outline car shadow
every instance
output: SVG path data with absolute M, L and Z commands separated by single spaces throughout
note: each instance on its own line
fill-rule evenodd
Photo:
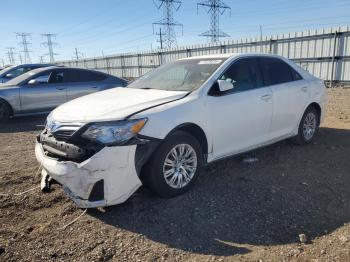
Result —
M 10 133 L 21 132 L 36 131 L 43 130 L 44 128 L 45 123 L 47 115 L 39 115 L 37 116 L 27 116 L 17 117 L 9 119 L 6 123 L 2 124 L 0 124 L 0 133 Z
M 200 254 L 226 256 L 251 252 L 248 245 L 274 245 L 298 242 L 298 235 L 303 232 L 311 239 L 328 233 L 350 221 L 350 160 L 350 130 L 321 128 L 313 144 L 304 147 L 282 142 L 239 156 L 217 162 L 206 167 L 196 185 L 190 192 L 172 199 L 161 199 L 152 195 L 146 188 L 141 188 L 132 198 L 122 205 L 107 208 L 107 212 L 103 213 L 93 210 L 88 211 L 91 215 L 110 225 L 140 234 L 152 240 L 172 248 Z M 242 160 L 252 156 L 258 160 L 249 164 Z

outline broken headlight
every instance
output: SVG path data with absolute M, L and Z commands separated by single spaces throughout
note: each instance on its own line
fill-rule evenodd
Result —
M 112 122 L 107 122 L 95 123 L 89 126 L 86 131 L 82 135 L 82 137 L 91 141 L 98 142 L 107 145 L 111 145 L 124 144 L 139 133 L 146 123 L 148 118 L 143 118 L 141 119 L 131 120 L 127 120 Z

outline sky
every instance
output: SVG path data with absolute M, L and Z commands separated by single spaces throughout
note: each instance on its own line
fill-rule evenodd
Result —
M 159 0 L 61 0 L 57 1 L 49 0 L 1 0 L 0 13 L 0 65 L 3 61 L 8 65 L 7 47 L 15 47 L 15 57 L 19 62 L 19 55 L 22 48 L 19 44 L 20 40 L 14 32 L 24 32 L 32 34 L 28 39 L 31 44 L 29 48 L 32 62 L 40 62 L 39 57 L 48 53 L 48 48 L 41 44 L 47 39 L 41 35 L 48 33 L 56 34 L 54 41 L 58 43 L 54 48 L 56 61 L 72 59 L 76 48 L 85 58 L 106 55 L 150 50 L 160 48 L 153 31 L 152 23 L 162 19 L 163 12 L 156 7 L 155 3 L 159 4 Z M 247 38 L 260 36 L 260 25 L 262 29 L 262 34 L 267 36 L 282 33 L 301 31 L 312 29 L 336 27 L 350 24 L 350 0 L 222 0 L 232 9 L 220 16 L 220 28 L 231 36 L 223 40 Z M 203 0 L 182 0 L 182 4 L 178 11 L 174 13 L 175 20 L 183 24 L 183 34 L 181 29 L 177 28 L 177 46 L 207 43 L 209 39 L 198 36 L 210 28 L 210 16 L 203 7 L 197 8 L 197 3 Z M 44 56 L 44 61 L 48 61 L 48 56 Z

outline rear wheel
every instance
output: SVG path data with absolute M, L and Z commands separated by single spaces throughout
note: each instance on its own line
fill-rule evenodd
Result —
M 0 100 L 0 124 L 3 124 L 9 119 L 10 115 L 10 109 L 7 103 L 3 101 Z
M 198 141 L 191 135 L 182 131 L 177 131 L 166 139 L 155 152 L 150 162 L 149 162 L 143 175 L 143 179 L 146 186 L 161 197 L 173 197 L 181 194 L 187 191 L 191 188 L 198 176 L 203 164 L 202 150 Z
M 297 136 L 293 138 L 293 142 L 300 145 L 303 145 L 311 143 L 318 129 L 319 123 L 319 116 L 315 108 L 313 107 L 309 107 L 304 113 L 304 114 L 300 122 L 298 130 L 298 134 Z

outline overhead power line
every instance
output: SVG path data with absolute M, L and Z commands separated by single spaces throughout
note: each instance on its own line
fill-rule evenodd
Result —
M 17 37 L 21 39 L 21 42 L 19 43 L 22 47 L 23 48 L 22 51 L 24 55 L 24 62 L 27 63 L 31 63 L 30 52 L 29 47 L 31 44 L 32 43 L 28 42 L 28 39 L 27 39 L 30 35 L 31 37 L 31 34 L 22 32 L 24 33 L 16 33 Z
M 46 34 L 42 34 L 42 36 L 47 38 L 47 41 L 42 43 L 42 45 L 48 47 L 48 53 L 44 55 L 49 56 L 49 60 L 51 64 L 52 63 L 55 61 L 54 56 L 59 54 L 55 53 L 54 52 L 53 47 L 58 45 L 59 44 L 51 40 L 57 36 L 55 34 L 47 33 Z
M 176 32 L 175 27 L 181 27 L 183 32 L 183 25 L 180 23 L 174 20 L 174 12 L 178 11 L 181 6 L 182 2 L 183 1 L 177 0 L 158 0 L 157 2 L 154 0 L 154 3 L 158 9 L 163 9 L 163 17 L 164 18 L 157 22 L 153 22 L 153 30 L 155 33 L 155 26 L 161 26 L 163 29 L 164 38 L 163 43 L 164 43 L 164 47 L 169 48 L 176 47 L 177 45 Z
M 197 7 L 202 6 L 206 8 L 207 12 L 211 14 L 211 20 L 210 29 L 203 33 L 199 35 L 201 36 L 210 37 L 212 43 L 216 43 L 219 42 L 220 37 L 228 37 L 229 35 L 220 30 L 219 23 L 219 19 L 220 15 L 223 15 L 226 10 L 231 10 L 231 8 L 222 1 L 220 0 L 207 0 L 209 1 L 205 1 L 197 3 Z

